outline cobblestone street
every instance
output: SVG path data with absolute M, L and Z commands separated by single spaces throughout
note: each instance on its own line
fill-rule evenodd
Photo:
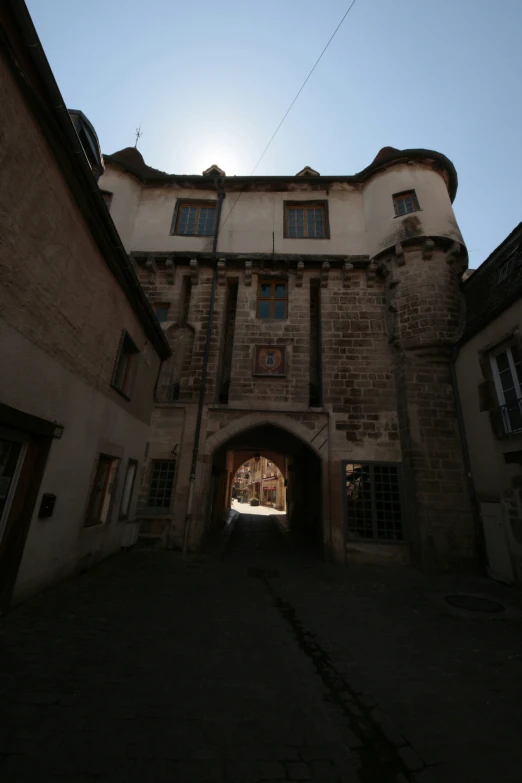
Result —
M 134 551 L 112 558 L 88 573 L 41 594 L 3 618 L 0 678 L 2 730 L 0 737 L 0 780 L 5 781 L 245 781 L 416 781 L 420 783 L 482 783 L 496 779 L 506 783 L 519 783 L 522 758 L 520 742 L 522 675 L 520 594 L 481 580 L 429 580 L 410 570 L 344 567 L 322 564 L 309 553 L 288 545 L 272 517 L 241 515 L 222 560 L 217 550 L 183 561 L 178 553 Z M 457 592 L 488 594 L 508 608 L 498 615 L 481 615 L 451 608 L 442 597 Z

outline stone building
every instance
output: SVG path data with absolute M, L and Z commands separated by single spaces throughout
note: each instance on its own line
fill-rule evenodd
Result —
M 200 175 L 170 175 L 147 166 L 138 150 L 129 148 L 105 157 L 105 172 L 99 182 L 111 204 L 111 214 L 174 353 L 162 366 L 139 511 L 142 533 L 163 546 L 197 549 L 206 530 L 217 523 L 230 500 L 233 475 L 239 466 L 259 453 L 279 466 L 286 460 L 289 523 L 312 532 L 326 557 L 339 562 L 412 562 L 424 568 L 459 567 L 475 559 L 475 531 L 456 415 L 451 358 L 462 327 L 460 278 L 467 265 L 467 252 L 451 206 L 458 186 L 454 165 L 435 151 L 383 149 L 368 167 L 356 175 L 322 176 L 308 166 L 294 176 L 230 176 L 214 165 Z
M 456 369 L 471 469 L 481 521 L 484 547 L 489 574 L 500 581 L 522 583 L 522 222 L 493 252 L 489 257 L 464 283 L 463 288 L 466 304 L 466 326 L 459 348 Z
M 275 463 L 265 457 L 263 457 L 258 454 L 248 463 L 249 468 L 247 494 L 248 502 L 255 498 L 263 506 L 271 507 L 279 511 L 286 511 L 286 479 L 284 474 L 279 469 Z M 282 465 L 285 474 L 287 475 L 286 459 Z
M 154 398 L 154 388 L 161 361 L 170 355 L 169 347 L 123 249 L 96 181 L 104 166 L 94 129 L 82 114 L 75 111 L 71 120 L 24 4 L 14 0 L 0 5 L 0 138 L 1 142 L 0 193 L 0 460 L 0 610 L 49 583 L 87 567 L 125 544 L 135 511 Z

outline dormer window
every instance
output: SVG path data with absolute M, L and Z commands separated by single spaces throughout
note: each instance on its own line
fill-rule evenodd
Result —
M 203 176 L 226 176 L 226 172 L 219 167 L 215 164 L 211 165 L 208 169 L 202 172 Z
M 400 216 L 417 211 L 420 209 L 417 197 L 415 191 L 411 190 L 396 194 L 393 195 L 393 201 L 395 213 L 396 216 Z
M 306 176 L 311 177 L 316 177 L 320 176 L 320 173 L 312 168 L 308 166 L 305 166 L 302 170 L 298 172 L 295 176 L 304 177 Z

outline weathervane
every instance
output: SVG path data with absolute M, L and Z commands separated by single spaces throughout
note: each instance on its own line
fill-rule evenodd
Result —
M 141 136 L 143 135 L 141 129 L 141 123 L 140 121 L 140 125 L 136 130 L 136 135 L 135 148 L 137 148 L 138 142 Z

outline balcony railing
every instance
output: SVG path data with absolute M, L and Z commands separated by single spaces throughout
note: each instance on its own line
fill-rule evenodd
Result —
M 514 402 L 513 402 L 499 406 L 499 408 L 503 424 L 505 433 L 510 434 L 522 432 L 522 398 L 520 398 Z

